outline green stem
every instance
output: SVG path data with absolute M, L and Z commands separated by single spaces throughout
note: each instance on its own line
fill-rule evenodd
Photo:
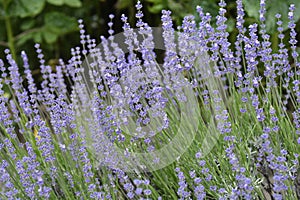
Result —
M 278 50 L 278 46 L 279 42 L 278 33 L 276 33 L 278 32 L 274 33 L 271 35 L 272 49 L 273 51 L 277 52 Z
M 11 52 L 13 59 L 16 60 L 16 52 L 14 43 L 14 39 L 12 27 L 10 17 L 7 11 L 8 4 L 7 0 L 2 0 L 5 12 L 5 23 L 7 35 L 8 42 L 8 46 Z

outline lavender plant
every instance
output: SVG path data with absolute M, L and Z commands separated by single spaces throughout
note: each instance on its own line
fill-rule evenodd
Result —
M 0 60 L 1 77 L 0 82 L 0 124 L 1 134 L 0 138 L 1 162 L 0 167 L 1 199 L 277 199 L 300 199 L 299 157 L 300 147 L 300 115 L 299 66 L 294 16 L 295 5 L 291 5 L 288 12 L 290 34 L 288 47 L 284 43 L 283 25 L 280 14 L 276 15 L 279 42 L 278 51 L 272 51 L 265 23 L 266 6 L 264 0 L 260 1 L 260 23 L 244 27 L 244 12 L 242 0 L 237 0 L 237 28 L 239 32 L 234 45 L 228 41 L 225 2 L 221 0 L 215 28 L 211 25 L 212 15 L 204 13 L 201 7 L 196 8 L 201 21 L 197 24 L 194 16 L 186 16 L 179 28 L 174 29 L 170 11 L 162 10 L 162 28 L 155 29 L 143 21 L 142 4 L 137 2 L 136 29 L 131 28 L 124 14 L 121 19 L 123 24 L 122 42 L 112 29 L 114 16 L 110 15 L 109 38 L 101 37 L 101 46 L 85 32 L 83 21 L 79 20 L 81 46 L 71 49 L 71 59 L 66 62 L 61 59 L 55 70 L 45 64 L 44 55 L 39 44 L 35 45 L 43 80 L 41 85 L 36 85 L 31 73 L 26 52 L 21 53 L 24 75 L 19 72 L 20 65 L 14 60 L 9 50 L 5 50 L 6 60 Z M 158 47 L 164 50 L 164 62 L 159 64 L 155 51 Z M 162 44 L 155 36 L 155 30 L 161 31 Z M 4 86 L 10 90 L 10 98 L 4 91 Z

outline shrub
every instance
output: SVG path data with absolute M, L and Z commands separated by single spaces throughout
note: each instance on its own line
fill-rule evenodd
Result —
M 114 15 L 110 15 L 109 38 L 101 37 L 101 45 L 97 46 L 95 40 L 85 33 L 83 22 L 79 19 L 80 37 L 82 46 L 71 49 L 72 58 L 67 62 L 61 61 L 55 70 L 45 64 L 44 56 L 39 44 L 35 45 L 43 80 L 41 85 L 36 85 L 32 77 L 26 53 L 22 52 L 24 76 L 19 73 L 19 67 L 8 50 L 5 51 L 7 64 L 0 60 L 1 79 L 0 92 L 1 163 L 0 167 L 1 197 L 6 199 L 183 199 L 300 199 L 300 181 L 298 157 L 300 138 L 299 117 L 300 113 L 299 70 L 294 14 L 295 6 L 291 5 L 288 12 L 290 34 L 289 47 L 284 45 L 283 25 L 280 14 L 276 15 L 279 42 L 278 51 L 272 51 L 265 25 L 265 1 L 260 2 L 260 23 L 244 27 L 242 0 L 237 0 L 237 28 L 239 33 L 234 44 L 227 41 L 225 1 L 220 2 L 219 14 L 216 18 L 217 27 L 213 28 L 210 23 L 212 15 L 203 13 L 202 7 L 197 7 L 200 23 L 196 24 L 194 16 L 186 16 L 177 31 L 173 28 L 170 11 L 162 11 L 162 29 L 155 29 L 142 20 L 141 3 L 137 2 L 137 29 L 131 28 L 124 14 L 121 19 L 124 24 L 122 37 L 114 34 L 112 27 Z M 163 63 L 159 64 L 155 48 L 161 45 L 153 33 L 162 30 L 163 50 Z M 10 89 L 11 97 L 7 97 L 3 87 Z M 116 41 L 123 37 L 124 41 Z

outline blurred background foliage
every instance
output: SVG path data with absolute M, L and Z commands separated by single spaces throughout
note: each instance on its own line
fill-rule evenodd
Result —
M 0 57 L 4 59 L 3 49 L 10 48 L 14 58 L 21 64 L 20 52 L 24 49 L 29 56 L 31 67 L 37 79 L 41 78 L 39 75 L 38 62 L 34 47 L 34 43 L 40 43 L 44 52 L 46 61 L 50 66 L 55 66 L 59 58 L 68 59 L 70 56 L 70 48 L 78 46 L 80 41 L 77 20 L 83 18 L 88 34 L 99 40 L 99 35 L 107 36 L 109 18 L 109 14 L 115 14 L 114 25 L 115 33 L 122 32 L 122 25 L 120 19 L 121 14 L 126 14 L 129 18 L 131 25 L 135 23 L 135 6 L 136 1 L 126 0 L 0 0 Z M 160 13 L 162 9 L 167 9 L 171 10 L 175 26 L 180 25 L 184 16 L 190 14 L 197 16 L 196 7 L 198 5 L 202 6 L 205 12 L 210 12 L 212 16 L 217 16 L 219 7 L 218 6 L 219 0 L 142 0 L 145 19 L 151 26 L 160 26 Z M 296 7 L 295 16 L 297 23 L 297 30 L 299 33 L 300 4 L 300 0 L 266 0 L 267 8 L 266 22 L 271 39 L 274 44 L 278 44 L 275 15 L 277 13 L 282 13 L 285 34 L 289 34 L 287 28 L 288 20 L 287 16 L 288 12 L 289 4 L 294 3 Z M 245 25 L 247 26 L 252 23 L 259 23 L 259 0 L 243 0 L 245 10 L 246 14 L 245 19 Z M 233 42 L 237 33 L 235 26 L 236 10 L 236 5 L 235 0 L 226 0 L 227 5 L 228 31 L 230 33 L 229 40 Z M 276 45 L 273 45 L 274 51 L 276 51 Z M 211 21 L 214 25 L 215 20 Z

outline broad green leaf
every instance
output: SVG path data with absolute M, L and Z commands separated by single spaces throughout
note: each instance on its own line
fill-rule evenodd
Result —
M 64 0 L 47 0 L 48 3 L 58 6 L 60 6 L 64 4 Z
M 126 0 L 118 0 L 116 4 L 116 8 L 119 9 L 124 9 L 133 5 L 134 4 L 130 1 Z
M 229 18 L 227 22 L 227 30 L 228 32 L 232 32 L 234 30 L 235 26 L 235 20 L 233 18 Z
M 168 6 L 170 9 L 171 10 L 175 12 L 179 12 L 183 10 L 184 9 L 182 4 L 180 3 L 178 3 L 172 0 L 169 0 L 168 2 Z
M 19 47 L 26 43 L 27 41 L 33 39 L 33 33 L 29 34 L 27 34 L 20 38 L 16 41 L 16 46 Z
M 36 32 L 33 34 L 33 38 L 35 42 L 36 43 L 41 43 L 42 41 L 42 32 Z
M 273 33 L 276 31 L 276 20 L 275 15 L 279 12 L 282 16 L 283 25 L 284 29 L 287 29 L 288 25 L 288 18 L 289 6 L 287 2 L 288 1 L 280 1 L 274 2 L 275 1 L 271 2 L 277 5 L 269 5 L 266 14 L 267 12 L 266 19 L 266 23 L 267 31 Z
M 199 4 L 203 9 L 204 13 L 210 13 L 212 17 L 213 16 L 217 16 L 218 14 L 219 7 L 218 6 L 218 0 L 216 1 L 217 0 L 212 0 L 210 1 L 200 1 Z M 215 20 L 215 18 L 212 18 L 212 22 L 216 21 Z M 195 13 L 195 16 L 198 16 L 198 13 Z
M 79 0 L 47 0 L 48 3 L 58 6 L 66 5 L 72 7 L 81 7 L 82 5 L 81 1 Z
M 266 15 L 266 27 L 268 32 L 272 33 L 277 30 L 276 29 L 276 20 L 275 16 L 277 13 L 281 14 L 283 23 L 283 27 L 285 31 L 288 27 L 288 21 L 289 23 L 288 17 L 289 7 L 291 4 L 295 4 L 295 8 L 296 6 L 294 17 L 295 15 L 295 21 L 298 21 L 300 18 L 300 1 L 298 0 L 287 0 L 283 1 L 273 0 L 267 0 L 266 3 L 266 10 L 267 8 Z M 259 0 L 243 0 L 243 1 L 245 8 L 246 13 L 247 12 L 248 16 L 253 17 L 258 21 L 259 21 L 259 13 L 260 5 Z
M 162 12 L 160 11 L 166 7 L 162 4 L 156 4 L 150 7 L 150 5 L 148 8 L 149 12 L 156 14 Z
M 161 4 L 161 0 L 144 0 L 147 2 L 157 4 Z
M 43 32 L 42 32 L 44 40 L 49 44 L 54 43 L 57 39 L 59 36 L 58 34 L 54 33 L 50 30 L 46 28 L 45 28 Z
M 50 30 L 54 33 L 61 35 L 64 34 L 77 30 L 77 22 L 75 18 L 68 16 L 63 13 L 57 12 L 53 11 L 55 12 L 50 12 L 45 15 L 45 27 L 49 30 Z
M 168 4 L 169 3 L 165 0 L 146 0 L 147 2 L 152 3 L 152 6 L 148 6 L 147 9 L 148 7 L 149 12 L 156 14 L 156 13 L 160 13 L 161 11 L 161 10 L 165 9 L 169 9 Z
M 64 3 L 69 6 L 72 7 L 81 7 L 82 6 L 82 2 L 79 0 L 64 0 Z
M 35 20 L 31 18 L 28 19 L 23 21 L 20 27 L 22 31 L 23 31 L 33 28 L 35 24 Z
M 23 18 L 26 17 L 31 17 L 35 16 L 40 13 L 43 9 L 45 5 L 45 0 L 12 0 L 8 7 L 8 12 L 10 16 L 18 16 Z
M 70 32 L 77 30 L 77 23 L 75 18 L 68 16 L 63 13 L 55 12 L 50 12 L 45 14 L 44 22 L 44 26 L 35 32 L 31 32 L 23 36 L 16 41 L 17 46 L 21 46 L 29 40 L 34 40 L 34 42 L 40 43 L 44 40 L 45 42 L 49 44 L 53 43 L 58 40 L 56 39 L 59 37 Z
M 258 0 L 243 0 L 244 8 L 247 13 L 249 17 L 253 17 L 257 19 L 259 19 L 259 13 L 260 5 L 260 1 Z

